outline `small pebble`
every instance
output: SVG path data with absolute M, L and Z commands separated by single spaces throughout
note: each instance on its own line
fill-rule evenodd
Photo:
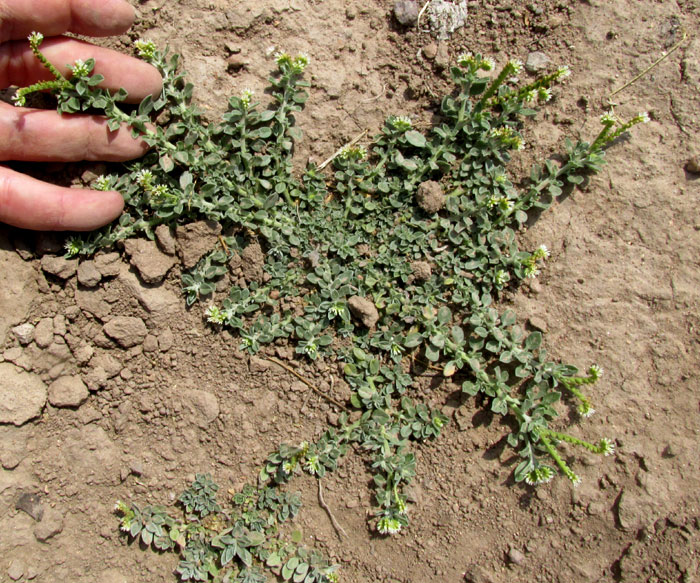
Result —
M 397 0 L 394 5 L 394 14 L 397 21 L 404 26 L 412 26 L 416 25 L 420 8 L 418 2 L 409 0 Z
M 509 562 L 513 564 L 520 565 L 524 562 L 525 558 L 524 554 L 516 548 L 511 547 L 508 552 L 508 558 Z
M 685 168 L 688 172 L 696 174 L 700 174 L 700 156 L 693 156 L 686 162 Z
M 437 43 L 432 42 L 423 47 L 422 51 L 424 56 L 428 59 L 432 60 L 436 58 L 438 50 Z

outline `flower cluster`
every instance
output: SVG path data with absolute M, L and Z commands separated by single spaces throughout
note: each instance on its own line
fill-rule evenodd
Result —
M 137 40 L 134 44 L 140 57 L 150 61 L 155 58 L 156 52 L 156 48 L 155 44 L 151 41 L 141 40 Z
M 339 158 L 350 161 L 359 161 L 363 159 L 367 156 L 367 152 L 366 148 L 362 146 L 351 145 L 347 145 L 343 147 L 338 155 Z
M 492 129 L 490 133 L 492 137 L 500 141 L 504 146 L 518 150 L 523 150 L 525 144 L 523 138 L 514 130 L 508 126 L 501 127 Z
M 397 534 L 401 529 L 401 525 L 400 521 L 396 518 L 391 517 L 387 516 L 384 516 L 379 519 L 377 526 L 377 529 L 380 534 L 390 534 L 388 535 Z
M 542 465 L 530 471 L 525 477 L 525 481 L 528 485 L 535 486 L 550 482 L 553 478 L 555 474 L 554 470 L 548 466 Z
M 400 132 L 404 132 L 410 130 L 412 127 L 412 122 L 409 116 L 393 116 L 389 118 L 389 124 L 395 129 Z
M 249 109 L 254 93 L 251 89 L 245 88 L 241 93 L 241 103 L 244 109 Z
M 69 67 L 75 77 L 85 77 L 89 76 L 92 70 L 92 67 L 84 62 L 83 60 L 79 59 L 74 62 L 74 64 Z
M 309 58 L 307 54 L 302 52 L 295 57 L 293 57 L 289 54 L 285 52 L 279 52 L 275 54 L 275 61 L 280 68 L 287 67 L 295 74 L 302 74 L 309 63 Z

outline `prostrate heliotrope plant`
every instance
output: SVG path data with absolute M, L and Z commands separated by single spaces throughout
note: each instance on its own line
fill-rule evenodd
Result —
M 594 365 L 583 375 L 573 366 L 548 361 L 540 332 L 525 333 L 512 310 L 498 311 L 493 302 L 502 290 L 536 275 L 549 254 L 543 245 L 531 252 L 519 250 L 516 235 L 532 209 L 546 209 L 567 186 L 580 184 L 586 173 L 600 169 L 606 145 L 632 126 L 648 119 L 644 113 L 623 124 L 608 113 L 602 117 L 603 130 L 591 143 L 567 141 L 564 162 L 547 161 L 532 170 L 528 186 L 519 190 L 505 172 L 511 151 L 522 149 L 521 119 L 536 114 L 530 104 L 549 101 L 552 86 L 570 73 L 566 66 L 521 88 L 510 84 L 522 64 L 511 60 L 492 78 L 493 62 L 479 55 L 462 54 L 451 71 L 456 90 L 442 99 L 438 124 L 423 134 L 404 116 L 391 116 L 369 147 L 347 145 L 333 161 L 334 171 L 330 177 L 312 163 L 297 177 L 292 168 L 293 143 L 302 137 L 294 118 L 307 99 L 303 77 L 307 56 L 277 55 L 278 70 L 270 79 L 271 104 L 263 108 L 248 89 L 232 99 L 220 124 L 206 124 L 190 101 L 192 88 L 178 71 L 178 56 L 160 52 L 149 42 L 138 42 L 138 53 L 161 70 L 165 82 L 161 97 L 146 99 L 130 114 L 118 107 L 125 94 L 110 95 L 96 87 L 101 78 L 92 75 L 93 61 L 74 64 L 69 80 L 53 69 L 56 80 L 18 91 L 17 104 L 32 90 L 52 89 L 58 96 L 59 111 L 103 110 L 113 126 L 126 122 L 154 148 L 119 174 L 100 177 L 94 187 L 122 191 L 127 207 L 117 223 L 87 237 L 68 240 L 69 255 L 87 254 L 141 232 L 152 239 L 158 225 L 176 226 L 207 218 L 222 224 L 222 243 L 182 277 L 187 305 L 210 295 L 232 259 L 253 244 L 265 249 L 264 275 L 233 289 L 220 305 L 210 304 L 205 313 L 211 325 L 237 331 L 243 348 L 254 354 L 273 342 L 292 341 L 300 358 L 340 360 L 353 395 L 336 428 L 330 427 L 315 441 L 282 446 L 268 457 L 255 486 L 247 486 L 226 510 L 215 500 L 216 487 L 208 476 L 200 476 L 180 499 L 185 516 L 176 520 L 162 507 L 118 504 L 123 530 L 158 549 L 176 550 L 182 556 L 178 572 L 182 580 L 265 581 L 262 566 L 294 582 L 333 581 L 336 569 L 316 554 L 281 538 L 280 525 L 299 511 L 299 498 L 281 488 L 300 471 L 321 478 L 336 467 L 351 444 L 358 444 L 369 456 L 375 484 L 375 527 L 381 534 L 393 534 L 409 523 L 404 489 L 416 472 L 412 443 L 436 438 L 448 420 L 440 410 L 416 400 L 415 376 L 425 366 L 459 379 L 465 395 L 481 396 L 493 412 L 514 420 L 508 441 L 522 459 L 513 472 L 516 481 L 536 485 L 549 481 L 558 470 L 576 485 L 580 480 L 559 453 L 562 441 L 605 455 L 613 454 L 613 441 L 604 438 L 592 443 L 551 428 L 563 391 L 576 401 L 582 419 L 594 412 L 582 389 L 598 380 L 602 370 Z M 149 130 L 152 114 L 168 111 L 166 125 Z M 46 63 L 38 48 L 41 37 L 29 37 L 36 56 Z

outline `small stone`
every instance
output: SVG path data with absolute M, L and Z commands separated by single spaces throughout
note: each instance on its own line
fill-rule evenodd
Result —
M 91 365 L 95 368 L 101 368 L 106 376 L 106 378 L 112 378 L 119 374 L 122 368 L 122 364 L 118 359 L 111 355 L 106 353 L 101 353 L 92 360 Z
M 67 325 L 65 316 L 62 314 L 57 314 L 53 319 L 53 333 L 58 336 L 63 337 L 67 334 Z
M 678 453 L 675 447 L 671 444 L 667 444 L 664 448 L 662 452 L 662 457 L 667 458 L 672 458 L 677 457 Z
M 46 348 L 52 343 L 54 338 L 53 325 L 53 318 L 42 318 L 35 327 L 34 336 L 34 341 L 39 348 Z
M 486 569 L 479 565 L 474 564 L 469 567 L 466 571 L 464 577 L 465 583 L 494 583 L 494 580 L 491 575 Z
M 129 348 L 137 345 L 143 342 L 148 332 L 145 324 L 141 318 L 124 316 L 117 316 L 106 323 L 103 328 L 105 334 L 116 341 L 122 348 Z
M 357 11 L 355 7 L 353 6 L 347 6 L 345 14 L 347 19 L 349 20 L 353 20 L 355 19 L 357 15 Z
M 160 224 L 155 230 L 156 241 L 161 250 L 168 255 L 176 255 L 176 241 L 169 227 L 164 224 Z
M 375 326 L 379 319 L 379 314 L 376 307 L 373 302 L 366 298 L 358 296 L 353 296 L 348 299 L 348 306 L 353 316 L 369 329 L 371 329 Z
M 41 521 L 44 513 L 44 508 L 41 502 L 41 496 L 39 493 L 29 492 L 24 492 L 19 497 L 15 505 L 15 509 L 23 511 L 36 521 Z
M 66 407 L 79 407 L 87 400 L 89 393 L 88 389 L 79 376 L 61 376 L 49 385 L 48 392 L 48 399 L 52 406 L 61 408 Z
M 115 252 L 103 254 L 95 256 L 94 263 L 97 270 L 98 270 L 102 277 L 112 277 L 116 276 L 120 273 L 121 263 L 121 259 L 119 253 Z
M 541 293 L 543 289 L 542 284 L 536 279 L 529 279 L 526 284 L 529 288 L 532 293 L 537 295 Z
M 430 180 L 422 183 L 418 186 L 415 197 L 418 206 L 430 214 L 435 214 L 445 206 L 446 197 L 445 196 L 441 186 L 438 182 Z
M 548 328 L 547 324 L 545 320 L 539 317 L 533 316 L 528 319 L 528 325 L 534 330 L 539 331 L 543 333 L 547 332 Z
M 525 557 L 523 553 L 515 547 L 511 547 L 508 552 L 507 557 L 508 555 L 508 560 L 511 564 L 520 565 L 525 561 Z
M 447 42 L 442 41 L 438 43 L 436 56 L 435 59 L 435 65 L 436 69 L 440 71 L 448 68 L 451 61 L 449 53 L 449 46 Z
M 158 350 L 158 339 L 155 335 L 151 334 L 147 334 L 144 340 L 143 344 L 143 348 L 144 352 L 154 352 Z
M 102 418 L 102 414 L 96 409 L 88 405 L 80 408 L 78 413 L 78 417 L 80 421 L 83 425 L 87 425 L 93 422 L 98 421 Z
M 431 42 L 423 47 L 422 52 L 424 56 L 428 59 L 433 60 L 437 55 L 438 50 L 438 46 L 435 42 Z
M 161 352 L 166 352 L 171 349 L 174 344 L 174 334 L 170 328 L 166 328 L 161 331 L 158 337 L 158 347 Z
M 415 26 L 417 22 L 420 9 L 418 2 L 409 0 L 396 0 L 394 4 L 394 16 L 399 23 L 405 26 Z
M 34 338 L 35 326 L 30 323 L 25 323 L 12 328 L 12 332 L 18 340 L 22 345 L 26 345 L 30 343 Z
M 530 73 L 538 73 L 547 70 L 552 60 L 544 53 L 537 51 L 532 51 L 528 56 L 525 65 L 525 69 Z
M 232 72 L 237 72 L 248 67 L 248 61 L 238 54 L 233 54 L 226 60 L 227 66 L 227 71 L 231 73 Z
M 11 580 L 16 581 L 23 577 L 24 573 L 24 565 L 20 559 L 14 559 L 10 564 L 7 573 L 8 576 Z
M 694 156 L 690 158 L 686 163 L 685 168 L 688 172 L 696 174 L 700 174 L 700 156 Z
M 34 530 L 35 538 L 40 542 L 45 542 L 62 532 L 63 528 L 63 516 L 61 512 L 56 509 L 48 508 L 45 512 L 43 518 L 36 526 Z
M 89 288 L 92 288 L 98 285 L 102 278 L 102 274 L 97 267 L 95 261 L 91 260 L 80 261 L 77 271 L 77 277 L 79 284 Z
M 73 352 L 73 355 L 78 365 L 82 366 L 86 364 L 90 361 L 94 354 L 94 348 L 89 344 L 83 341 Z
M 139 477 L 143 475 L 144 473 L 144 467 L 142 463 L 140 462 L 133 462 L 130 466 L 129 470 L 132 475 Z
M 57 257 L 46 255 L 41 258 L 41 267 L 43 271 L 64 280 L 68 279 L 76 273 L 78 266 L 78 259 L 67 259 L 63 257 Z
M 213 221 L 199 221 L 186 225 L 177 227 L 175 236 L 177 243 L 178 253 L 185 269 L 190 269 L 195 266 L 200 259 L 214 248 L 218 241 L 218 237 L 221 232 L 221 225 Z
M 125 252 L 130 256 L 130 263 L 138 272 L 145 283 L 150 284 L 158 284 L 164 279 L 170 269 L 174 266 L 176 262 L 175 258 L 162 252 L 158 247 L 155 242 L 144 239 L 134 239 L 124 242 Z
M 39 376 L 18 370 L 15 366 L 9 363 L 0 363 L 0 423 L 12 423 L 17 426 L 21 426 L 28 421 L 39 416 L 43 410 L 47 397 L 47 388 Z

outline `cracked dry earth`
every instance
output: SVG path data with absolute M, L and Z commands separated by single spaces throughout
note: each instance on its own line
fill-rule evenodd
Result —
M 351 453 L 323 483 L 325 500 L 349 536 L 340 541 L 318 500 L 313 479 L 298 480 L 305 505 L 295 523 L 306 540 L 342 565 L 342 580 L 351 583 L 494 582 L 700 582 L 700 388 L 698 378 L 700 347 L 700 182 L 696 160 L 700 150 L 700 3 L 696 1 L 468 1 L 465 25 L 441 40 L 419 27 L 398 24 L 392 1 L 289 0 L 144 0 L 134 3 L 140 18 L 132 32 L 107 43 L 128 52 L 135 38 L 148 38 L 181 52 L 199 104 L 215 119 L 224 109 L 228 95 L 247 87 L 261 92 L 276 49 L 310 54 L 311 98 L 299 121 L 306 134 L 296 158 L 322 160 L 366 128 L 372 136 L 388 114 L 406 114 L 427 125 L 443 91 L 450 90 L 445 66 L 464 49 L 493 56 L 499 64 L 510 58 L 571 66 L 573 74 L 524 132 L 528 146 L 510 170 L 524 176 L 531 161 L 561 150 L 564 136 L 592 138 L 612 92 L 680 43 L 668 58 L 612 99 L 621 118 L 649 110 L 652 120 L 609 150 L 605 169 L 548 211 L 521 238 L 528 249 L 544 243 L 553 253 L 539 279 L 499 299 L 532 328 L 542 329 L 550 356 L 585 367 L 598 362 L 606 374 L 591 392 L 597 413 L 589 420 L 568 419 L 567 430 L 583 437 L 614 436 L 618 453 L 613 459 L 566 451 L 584 482 L 574 490 L 564 478 L 534 490 L 512 482 L 514 455 L 503 439 L 508 431 L 475 400 L 458 397 L 458 386 L 440 378 L 422 379 L 417 390 L 430 404 L 442 407 L 451 420 L 438 441 L 417 448 L 417 476 L 411 488 L 410 527 L 395 538 L 379 538 L 369 529 L 366 512 L 372 507 L 370 477 L 361 454 Z M 176 556 L 149 552 L 125 542 L 112 511 L 116 499 L 171 504 L 196 473 L 209 471 L 224 491 L 244 485 L 277 444 L 312 439 L 337 420 L 337 411 L 286 370 L 266 359 L 273 355 L 340 402 L 350 395 L 335 363 L 295 361 L 292 347 L 282 343 L 254 357 L 238 351 L 238 339 L 205 326 L 202 305 L 186 310 L 179 286 L 184 250 L 207 244 L 207 225 L 159 244 L 134 241 L 79 264 L 61 257 L 62 236 L 0 228 L 0 533 L 0 581 L 127 583 L 175 581 Z M 21 169 L 60 182 L 86 183 L 105 168 L 95 164 L 70 167 L 23 165 Z M 224 283 L 247 281 L 263 259 L 261 253 L 233 266 Z

